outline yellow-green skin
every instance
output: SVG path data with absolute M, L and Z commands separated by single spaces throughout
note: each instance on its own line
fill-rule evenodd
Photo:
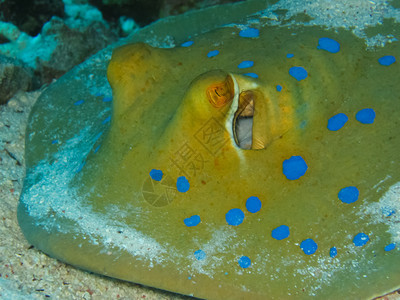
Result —
M 368 298 L 396 288 L 400 283 L 399 250 L 383 251 L 395 238 L 388 230 L 389 226 L 369 215 L 358 214 L 363 208 L 382 199 L 388 189 L 400 180 L 399 123 L 400 96 L 399 63 L 384 67 L 376 61 L 384 55 L 394 55 L 399 50 L 398 42 L 374 51 L 366 51 L 363 41 L 344 31 L 338 33 L 310 27 L 283 28 L 260 25 L 259 38 L 239 38 L 239 27 L 222 28 L 194 38 L 193 46 L 170 49 L 157 49 L 141 43 L 127 45 L 114 50 L 107 74 L 113 93 L 113 110 L 110 128 L 102 140 L 100 150 L 89 155 L 85 166 L 70 183 L 84 203 L 105 220 L 114 220 L 153 239 L 166 250 L 159 255 L 160 261 L 133 255 L 124 247 L 106 245 L 101 241 L 97 244 L 74 234 L 34 233 L 22 224 L 34 223 L 21 207 L 19 214 L 21 226 L 30 241 L 47 253 L 69 263 L 90 271 L 179 293 L 210 299 L 286 299 L 290 296 L 301 299 L 316 295 L 318 299 Z M 263 149 L 242 150 L 235 142 L 232 125 L 240 93 L 246 91 L 256 92 L 253 124 L 253 143 Z M 306 174 L 296 180 L 288 180 L 282 171 L 282 162 L 294 155 L 303 157 L 308 167 Z M 207 94 L 208 87 L 225 83 L 228 77 L 234 83 L 230 88 L 233 96 L 221 107 L 213 107 Z M 356 186 L 360 192 L 359 199 L 351 204 L 341 203 L 337 193 L 345 186 Z M 342 47 L 337 54 L 317 49 L 320 37 L 329 37 L 338 41 Z M 350 118 L 342 129 L 333 132 L 327 129 L 328 118 L 343 112 Z M 243 223 L 238 226 L 229 225 L 224 216 L 232 208 L 240 208 L 246 214 Z M 362 124 L 355 119 L 355 114 L 363 108 L 374 108 L 376 115 L 374 124 Z M 290 237 L 280 241 L 271 237 L 271 230 L 283 224 L 290 227 Z M 318 243 L 316 254 L 306 255 L 298 245 L 309 237 Z M 247 212 L 246 201 L 251 196 L 257 196 L 262 202 L 261 211 L 254 213 Z M 292 66 L 302 66 L 309 72 L 306 79 L 298 81 L 288 74 Z M 359 231 L 368 234 L 371 240 L 363 247 L 353 246 L 352 239 Z M 258 80 L 242 74 L 248 72 L 237 67 L 244 60 L 255 60 L 250 71 L 258 74 Z M 179 176 L 185 176 L 191 185 L 187 192 L 179 192 L 175 187 Z M 186 226 L 183 220 L 194 215 L 201 216 L 201 223 L 193 227 Z M 252 259 L 251 267 L 244 269 L 239 266 L 238 259 L 245 255 Z M 152 169 L 163 170 L 162 182 L 152 180 L 149 174 Z M 201 248 L 207 257 L 198 262 L 193 253 Z M 339 254 L 334 258 L 329 257 L 329 249 L 335 245 Z M 220 53 L 210 59 L 206 53 L 217 48 Z M 211 125 L 216 130 L 212 136 L 208 136 Z M 294 58 L 286 59 L 286 53 L 294 53 Z M 276 91 L 276 85 L 282 85 L 282 91 Z M 60 220 L 61 227 L 69 222 Z

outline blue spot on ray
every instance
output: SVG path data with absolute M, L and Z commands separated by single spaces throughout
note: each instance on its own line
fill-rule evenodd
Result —
M 255 73 L 245 73 L 242 75 L 248 76 L 254 78 L 258 78 L 258 75 Z
M 202 250 L 200 249 L 194 252 L 195 259 L 196 258 L 198 260 L 202 260 L 206 258 L 206 253 Z
M 199 215 L 194 215 L 188 218 L 184 219 L 184 224 L 188 227 L 193 227 L 198 225 L 201 221 L 201 219 Z
M 219 51 L 217 50 L 213 50 L 211 51 L 207 54 L 207 58 L 208 56 L 210 58 L 215 56 L 219 54 Z
M 176 185 L 179 192 L 184 193 L 188 191 L 190 187 L 189 181 L 187 180 L 185 176 L 178 177 Z
M 333 258 L 337 256 L 337 251 L 336 247 L 332 247 L 331 249 L 330 247 L 330 251 L 329 254 L 330 252 L 330 257 Z
M 282 240 L 288 238 L 290 234 L 289 227 L 286 225 L 282 225 L 272 230 L 271 235 L 274 239 L 278 240 Z
M 163 176 L 163 172 L 160 170 L 156 169 L 152 169 L 149 174 L 152 179 L 156 181 L 161 181 Z
M 95 137 L 94 140 L 95 141 L 96 141 L 102 136 L 103 132 L 98 133 Z
M 293 55 L 295 54 L 289 53 L 285 56 L 288 58 L 292 58 L 295 56 Z
M 58 140 L 56 139 L 51 142 L 53 144 L 58 144 Z
M 255 28 L 248 28 L 243 30 L 242 29 L 239 33 L 239 36 L 247 38 L 252 38 L 259 37 L 259 30 Z
M 109 122 L 110 122 L 111 118 L 111 116 L 109 116 L 104 120 L 102 122 L 103 125 Z
M 356 118 L 358 122 L 365 124 L 370 124 L 374 123 L 375 115 L 375 111 L 371 108 L 365 108 L 367 109 L 363 109 L 358 112 L 357 111 Z
M 75 102 L 74 105 L 77 106 L 78 106 L 84 103 L 84 100 L 79 100 Z
M 261 208 L 262 204 L 258 197 L 252 196 L 248 198 L 246 202 L 246 206 L 247 210 L 251 213 L 255 213 L 259 211 Z
M 317 49 L 320 49 L 325 50 L 331 53 L 335 53 L 339 52 L 340 48 L 340 44 L 336 41 L 330 38 L 324 37 L 319 39 Z
M 289 74 L 295 78 L 295 79 L 299 81 L 303 80 L 308 77 L 308 74 L 306 70 L 302 67 L 294 66 L 296 67 L 291 67 L 289 71 Z
M 383 215 L 388 217 L 396 213 L 395 209 L 394 209 L 390 207 L 383 207 L 382 209 L 382 213 Z
M 281 85 L 277 85 L 276 88 L 276 89 L 279 93 L 282 89 L 282 86 Z
M 86 163 L 87 162 L 82 162 L 79 166 L 76 172 L 77 173 L 81 172 Z
M 392 244 L 387 244 L 389 245 L 385 246 L 384 250 L 386 251 L 390 251 L 396 248 L 396 244 L 394 243 L 390 243 Z
M 396 60 L 394 56 L 388 55 L 389 56 L 384 56 L 378 59 L 379 64 L 386 66 L 388 66 L 394 63 Z
M 358 200 L 359 195 L 359 191 L 356 187 L 352 186 L 350 186 L 341 189 L 338 194 L 338 198 L 344 203 L 348 204 L 353 203 Z
M 250 258 L 246 256 L 242 256 L 238 261 L 239 266 L 243 268 L 247 268 L 250 267 L 251 263 L 251 259 Z
M 303 176 L 306 172 L 308 168 L 307 164 L 301 156 L 292 156 L 292 157 L 288 159 L 283 161 L 283 174 L 290 180 L 294 180 L 298 179 Z
M 242 61 L 238 66 L 238 68 L 248 68 L 253 66 L 254 64 L 254 62 L 253 61 L 245 60 L 246 61 Z
M 369 236 L 367 234 L 363 233 L 358 233 L 355 237 L 354 235 L 353 241 L 354 245 L 358 247 L 364 246 L 369 240 Z
M 306 255 L 310 255 L 315 253 L 318 247 L 317 243 L 314 240 L 310 239 L 306 239 L 301 242 L 300 247 Z
M 188 41 L 181 44 L 182 47 L 188 47 L 192 45 L 193 45 L 194 42 L 192 41 Z
M 240 225 L 243 222 L 244 218 L 244 214 L 242 210 L 238 208 L 235 208 L 228 211 L 225 216 L 226 220 L 229 225 L 236 226 Z
M 345 125 L 348 120 L 348 116 L 343 113 L 339 113 L 329 119 L 328 122 L 327 128 L 332 131 L 336 131 L 340 129 Z

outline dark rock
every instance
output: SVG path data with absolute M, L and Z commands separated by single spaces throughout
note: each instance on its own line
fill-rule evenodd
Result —
M 0 55 L 0 104 L 5 104 L 16 92 L 21 91 L 26 91 L 30 90 L 33 86 L 33 70 L 25 65 L 23 62 L 17 59 L 7 57 L 3 55 Z
M 88 0 L 90 4 L 97 7 L 102 12 L 104 19 L 115 24 L 119 17 L 123 16 L 134 19 L 139 26 L 145 26 L 155 21 L 161 17 L 180 14 L 190 10 L 203 8 L 214 5 L 242 1 L 244 0 L 204 0 L 200 1 L 196 0 L 156 0 L 152 1 L 144 0 Z
M 0 33 L 0 44 L 5 44 L 10 42 L 10 41 L 7 37 Z
M 38 59 L 36 65 L 37 65 L 36 72 L 40 78 L 41 84 L 49 83 L 55 78 L 59 77 L 72 68 L 84 61 L 88 57 L 117 40 L 118 37 L 102 22 L 94 22 L 82 30 L 72 29 L 65 25 L 64 21 L 58 18 L 53 18 L 49 23 L 44 26 L 42 34 L 45 37 L 53 34 L 57 42 L 57 45 L 52 54 L 49 60 Z
M 140 26 L 144 26 L 158 19 L 159 17 L 160 10 L 163 0 L 155 0 L 151 1 L 147 0 L 137 0 L 133 1 L 129 0 L 89 0 L 90 4 L 97 7 L 102 13 L 105 20 L 114 23 L 118 21 L 119 17 L 123 16 L 128 17 L 134 19 L 136 23 Z
M 36 36 L 40 31 L 44 23 L 50 20 L 52 16 L 64 17 L 64 4 L 62 0 L 2 0 L 0 3 L 0 20 L 13 23 L 21 30 L 32 36 Z
M 221 4 L 231 3 L 235 2 L 244 1 L 242 0 L 204 0 L 200 1 L 194 0 L 163 0 L 160 13 L 160 17 L 163 17 L 185 13 L 187 11 L 191 10 L 204 8 L 210 6 Z

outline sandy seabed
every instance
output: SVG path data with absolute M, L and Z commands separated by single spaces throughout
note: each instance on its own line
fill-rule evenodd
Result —
M 0 299 L 43 299 L 47 298 L 56 299 L 192 299 L 192 298 L 167 292 L 82 271 L 48 256 L 36 249 L 26 241 L 18 225 L 16 212 L 19 198 L 22 189 L 25 170 L 24 153 L 25 130 L 30 110 L 42 91 L 37 91 L 28 93 L 19 93 L 5 105 L 0 106 L 0 237 Z M 400 290 L 379 298 L 389 300 L 400 299 Z

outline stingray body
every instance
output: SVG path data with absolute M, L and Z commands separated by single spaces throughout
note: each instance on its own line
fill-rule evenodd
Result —
M 112 97 L 89 87 L 79 89 L 79 96 L 68 90 L 73 81 L 69 76 L 49 89 L 33 110 L 27 134 L 27 174 L 18 214 L 21 227 L 30 242 L 48 254 L 86 270 L 179 293 L 211 299 L 264 299 L 309 298 L 371 297 L 396 288 L 400 284 L 398 223 L 400 178 L 399 125 L 400 94 L 399 67 L 393 55 L 399 51 L 398 43 L 366 52 L 364 42 L 345 30 L 337 33 L 316 27 L 290 27 L 268 26 L 261 18 L 257 23 L 219 28 L 195 37 L 172 49 L 158 49 L 143 43 L 127 44 L 115 50 L 109 63 L 107 76 L 112 88 Z M 79 70 L 73 76 L 85 78 Z M 91 76 L 105 76 L 94 72 Z

